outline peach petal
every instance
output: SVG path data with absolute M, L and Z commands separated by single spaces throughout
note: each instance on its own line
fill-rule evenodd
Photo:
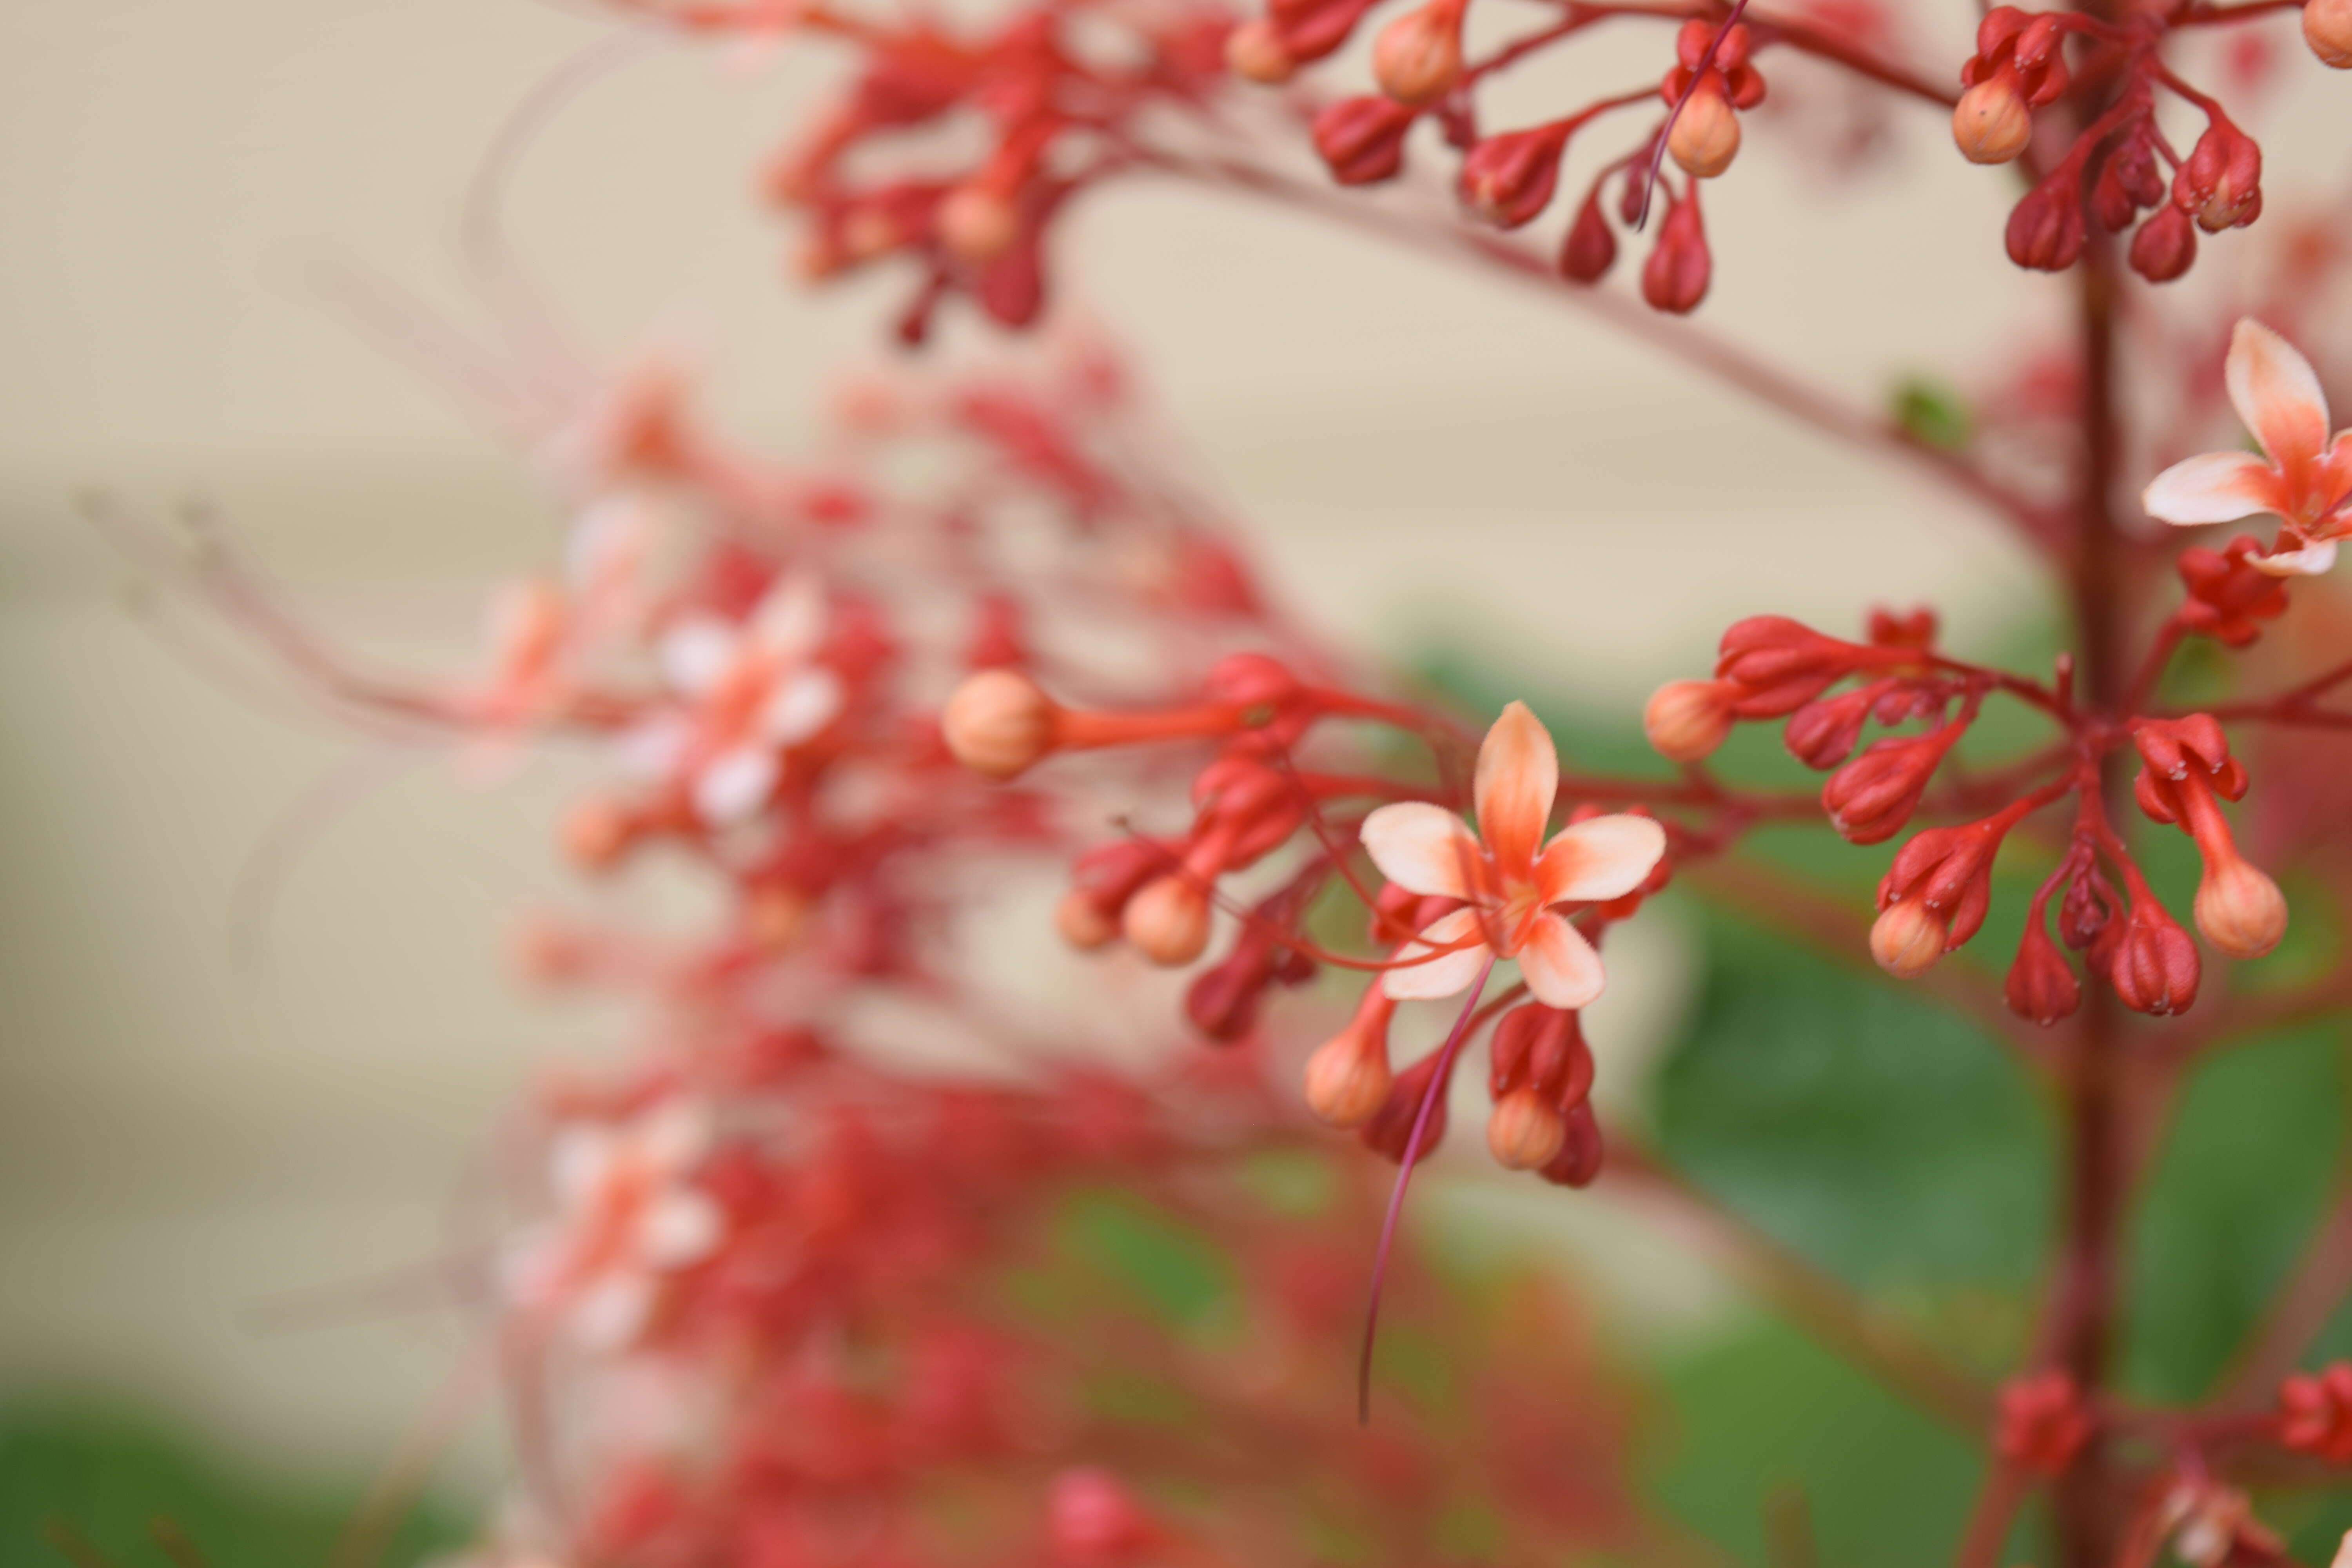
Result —
M 2275 510 L 2280 501 L 2278 477 L 2263 459 L 2246 452 L 2221 452 L 2191 457 L 2164 470 L 2143 491 L 2143 506 L 2149 515 L 2178 525 L 2196 525 L 2231 521 L 2254 514 Z
M 2250 317 L 2236 324 L 2226 364 L 2226 382 L 2231 401 L 2275 465 L 2290 470 L 2299 464 L 2315 460 L 2328 440 L 2328 411 L 2319 380 L 2304 356 L 2275 331 Z
M 1552 739 L 1542 724 L 1522 702 L 1513 701 L 1504 709 L 1482 743 L 1476 766 L 1475 790 L 1479 833 L 1497 866 L 1508 873 L 1530 867 L 1540 844 L 1558 789 L 1558 760 Z
M 1548 1006 L 1563 1009 L 1582 1008 L 1601 994 L 1605 979 L 1599 954 L 1564 916 L 1547 912 L 1535 921 L 1528 941 L 1517 955 L 1523 977 L 1535 998 Z
M 1620 897 L 1640 886 L 1665 851 L 1666 838 L 1663 826 L 1651 819 L 1626 813 L 1589 819 L 1568 826 L 1552 839 L 1538 863 L 1536 879 L 1541 903 L 1601 900 Z
M 1482 853 L 1465 822 L 1453 813 L 1428 802 L 1407 802 L 1383 805 L 1368 815 L 1360 830 L 1363 845 L 1377 868 L 1390 881 L 1418 894 L 1455 898 L 1471 898 Z
M 1433 999 L 1455 994 L 1473 984 L 1490 956 L 1490 951 L 1479 937 L 1480 926 L 1475 910 L 1463 909 L 1444 914 L 1424 930 L 1420 940 L 1407 945 L 1397 956 L 1410 966 L 1387 970 L 1381 984 L 1385 994 L 1393 1000 Z M 1421 963 L 1411 962 L 1417 956 L 1468 939 L 1471 944 L 1456 951 L 1441 952 Z

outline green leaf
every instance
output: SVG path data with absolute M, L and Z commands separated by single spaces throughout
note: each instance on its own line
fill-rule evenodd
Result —
M 1948 387 L 1924 377 L 1913 377 L 1899 385 L 1895 395 L 1895 417 L 1905 432 L 1915 439 L 1944 450 L 1960 450 L 1968 445 L 1972 435 L 1970 416 L 1959 395 Z

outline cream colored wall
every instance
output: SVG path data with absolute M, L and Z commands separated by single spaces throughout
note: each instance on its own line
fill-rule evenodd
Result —
M 428 1317 L 297 1332 L 257 1329 L 252 1310 L 276 1294 L 428 1256 L 455 1172 L 539 1054 L 601 1029 L 510 994 L 495 961 L 508 911 L 562 885 L 542 844 L 555 777 L 479 795 L 428 763 L 367 795 L 306 850 L 282 892 L 261 967 L 233 967 L 225 934 L 239 868 L 289 803 L 349 748 L 222 693 L 142 629 L 119 594 L 130 574 L 71 513 L 70 495 L 92 484 L 149 507 L 206 497 L 356 627 L 456 636 L 472 592 L 543 536 L 529 489 L 451 403 L 342 326 L 305 290 L 320 258 L 354 258 L 451 301 L 453 208 L 469 167 L 522 88 L 597 32 L 582 16 L 525 0 L 120 0 L 104 7 L 15 2 L 0 16 L 0 1385 L 91 1380 L 167 1398 L 272 1453 L 365 1457 L 445 1365 L 452 1335 Z M 1700 664 L 1713 624 L 1767 605 L 1848 621 L 1868 596 L 1941 599 L 1965 634 L 1994 625 L 2031 589 L 2009 547 L 1952 506 L 1646 358 L 1571 308 L 1201 194 L 1135 189 L 1082 211 L 1065 252 L 1094 310 L 1133 341 L 1214 482 L 1255 520 L 1287 589 L 1335 627 L 1389 649 L 1438 633 L 1527 665 L 1542 690 L 1574 683 L 1629 702 L 1663 672 Z M 715 394 L 747 426 L 787 430 L 827 365 L 872 342 L 896 283 L 805 297 L 779 280 L 782 237 L 747 197 L 756 157 L 822 73 L 803 60 L 745 82 L 681 57 L 656 58 L 593 89 L 529 157 L 511 216 L 524 252 L 600 340 L 616 347 L 679 302 L 720 321 Z M 1965 363 L 2055 299 L 1998 254 L 2004 184 L 1950 158 L 1932 115 L 1904 113 L 1907 155 L 1856 192 L 1828 195 L 1759 130 L 1709 211 L 1720 258 L 1712 324 L 1800 357 L 1821 379 L 1868 396 L 1909 367 Z M 2288 69 L 2314 125 L 2342 127 L 2342 89 L 2299 56 Z M 1965 16 L 1918 22 L 1956 59 Z

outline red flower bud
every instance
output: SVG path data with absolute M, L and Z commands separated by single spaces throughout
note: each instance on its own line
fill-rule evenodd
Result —
M 1994 1445 L 2003 1458 L 2045 1475 L 2057 1475 L 2068 1468 L 2093 1435 L 2096 1423 L 2073 1378 L 2063 1371 L 2055 1370 L 2011 1380 L 2000 1390 L 1995 1424 Z
M 2052 176 L 2032 189 L 2012 210 L 2007 225 L 2006 246 L 2009 256 L 2019 267 L 2057 272 L 2072 266 L 2079 257 L 2085 239 L 2077 174 L 2074 166 L 2063 163 Z
M 2239 536 L 2220 553 L 2200 547 L 2184 551 L 2176 563 L 2189 600 L 2178 613 L 2185 624 L 2234 648 L 2248 646 L 2260 636 L 2257 621 L 2276 617 L 2287 608 L 2287 590 L 2283 580 L 2252 565 L 2252 559 L 2265 552 L 2260 542 L 2250 536 Z M 2184 214 L 2179 220 L 2184 230 L 2189 226 Z
M 1750 719 L 1783 716 L 1819 696 L 1828 686 L 1872 662 L 1867 649 L 1824 635 L 1785 616 L 1762 616 L 1746 618 L 1727 629 L 1720 641 L 1715 675 L 1739 689 L 1733 710 L 1738 717 Z
M 1434 1050 L 1395 1078 L 1377 1112 L 1363 1125 L 1359 1136 L 1367 1147 L 1394 1163 L 1403 1163 L 1423 1098 L 1429 1093 L 1444 1052 Z M 1445 1131 L 1451 1079 L 1435 1083 L 1435 1098 L 1414 1155 L 1417 1159 L 1426 1157 L 1442 1141 Z
M 1915 899 L 1948 924 L 1945 952 L 1964 944 L 1979 930 L 1990 900 L 1990 866 L 2011 822 L 1999 816 L 1959 826 L 1930 828 L 1915 835 L 1896 855 L 1877 889 L 1878 907 L 1885 910 L 1900 901 Z
M 1376 0 L 1268 0 L 1267 17 L 1275 28 L 1283 50 L 1293 62 L 1304 64 L 1325 58 L 1343 46 Z
M 1577 1105 L 1564 1116 L 1564 1138 L 1559 1151 L 1538 1173 L 1547 1183 L 1576 1188 L 1587 1186 L 1599 1175 L 1604 1162 L 1603 1138 L 1589 1100 Z
M 2286 1447 L 2312 1454 L 2328 1464 L 2352 1466 L 2352 1362 L 2337 1361 L 2315 1374 L 2288 1376 L 2281 1387 L 2280 1440 Z
M 2231 121 L 2216 114 L 2177 172 L 2171 187 L 2174 204 L 2193 215 L 2199 226 L 2210 233 L 2252 223 L 2262 208 L 2260 146 Z
M 1339 100 L 1319 110 L 1313 122 L 1311 139 L 1338 184 L 1353 186 L 1379 183 L 1395 177 L 1402 169 L 1405 138 L 1421 111 L 1379 94 Z
M 1581 206 L 1565 238 L 1559 258 L 1559 269 L 1570 280 L 1588 284 L 1596 282 L 1609 271 L 1616 258 L 1619 247 L 1601 205 L 1600 185 L 1596 184 Z
M 1489 1091 L 1497 1098 L 1517 1089 L 1534 1089 L 1560 1111 L 1584 1101 L 1594 1079 L 1594 1062 L 1576 1013 L 1528 1003 L 1510 1011 L 1496 1024 L 1490 1044 Z
M 2181 1014 L 2193 1005 L 2200 976 L 2200 964 L 2194 942 L 2151 893 L 2136 886 L 2131 908 L 2108 964 L 2108 976 L 2120 1000 L 2133 1010 L 2161 1016 Z
M 1964 721 L 1954 721 L 1921 736 L 1894 737 L 1876 742 L 1832 774 L 1823 786 L 1822 800 L 1834 827 L 1852 843 L 1875 843 L 1892 836 L 1908 820 L 1934 773 L 1967 726 Z
M 2044 926 L 2042 908 L 2037 903 L 2032 911 L 2024 935 L 2004 983 L 2004 998 L 2012 1012 L 2046 1027 L 2073 1014 L 2080 1004 L 2080 984 Z
M 1672 202 L 1642 273 L 1643 296 L 1654 310 L 1675 314 L 1687 314 L 1702 301 L 1711 280 L 1711 257 L 1707 246 L 1695 186 L 1686 198 Z
M 1462 71 L 1461 26 L 1466 0 L 1426 0 L 1425 4 L 1389 23 L 1375 39 L 1372 71 L 1383 92 L 1402 103 L 1422 105 L 1434 101 L 1451 89 Z
M 2122 909 L 2120 897 L 2095 866 L 2087 868 L 2070 884 L 2062 900 L 2058 933 L 2069 948 L 2078 951 L 2089 948 L 2109 931 L 2114 918 Z
M 1246 927 L 1229 957 L 1202 972 L 1186 990 L 1185 1014 L 1201 1033 L 1212 1040 L 1230 1043 L 1251 1033 L 1265 992 L 1274 984 L 1295 985 L 1313 977 L 1318 965 L 1280 938 L 1280 926 L 1295 914 L 1296 898 L 1287 889 L 1256 907 L 1257 919 Z
M 2201 712 L 2176 720 L 2150 720 L 2138 724 L 2132 737 L 2146 766 L 2142 777 L 2149 779 L 2164 809 L 2150 808 L 2148 814 L 2158 822 L 2171 823 L 2180 816 L 2170 787 L 2195 777 L 2206 783 L 2216 793 L 2231 801 L 2243 797 L 2249 784 L 2245 770 L 2231 754 L 2227 737 L 2217 720 Z
M 2168 282 L 2181 277 L 2194 262 L 2197 247 L 2195 228 L 2185 210 L 2168 204 L 2158 208 L 2135 233 L 2128 252 L 2129 266 L 2150 282 Z
M 1562 156 L 1571 127 L 1566 121 L 1489 137 L 1477 142 L 1465 156 L 1461 165 L 1458 188 L 1461 201 L 1477 216 L 1506 230 L 1521 226 L 1540 214 L 1553 197 Z
M 1791 714 L 1782 734 L 1790 753 L 1810 767 L 1822 772 L 1835 767 L 1852 753 L 1873 708 L 1885 689 L 1884 683 L 1874 683 L 1845 693 L 1808 702 Z

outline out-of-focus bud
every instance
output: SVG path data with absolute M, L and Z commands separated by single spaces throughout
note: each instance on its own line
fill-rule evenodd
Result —
M 2200 977 L 2200 964 L 2194 942 L 2157 900 L 2143 889 L 2135 887 L 2131 910 L 2108 965 L 2109 978 L 2120 1000 L 2131 1009 L 2160 1017 L 2186 1012 L 2194 1003 Z
M 1336 181 L 1344 185 L 1361 185 L 1385 181 L 1397 175 L 1402 167 L 1406 137 L 1421 110 L 1381 95 L 1366 95 L 1337 100 L 1318 112 L 1312 125 L 1312 142 Z
M 1072 946 L 1086 952 L 1104 945 L 1118 936 L 1125 906 L 1144 884 L 1164 871 L 1177 858 L 1171 847 L 1152 839 L 1138 837 L 1117 840 L 1085 852 L 1073 867 L 1071 889 L 1056 908 L 1056 929 Z
M 2260 183 L 2262 161 L 2259 145 L 2227 119 L 2215 115 L 2175 174 L 2172 190 L 2173 203 L 2192 214 L 2199 226 L 2210 234 L 2252 223 L 2259 215 L 2263 202 Z
M 2071 267 L 2080 256 L 2085 237 L 2081 198 L 2074 168 L 2063 164 L 2052 176 L 2034 187 L 2014 206 L 2008 221 L 2005 240 L 2008 255 L 2019 267 L 2056 272 Z
M 1054 921 L 1058 933 L 1074 950 L 1093 951 L 1108 944 L 1119 934 L 1119 921 L 1105 913 L 1097 902 L 1082 889 L 1074 889 L 1066 893 L 1056 905 Z
M 1650 743 L 1661 755 L 1676 762 L 1696 762 L 1712 753 L 1727 737 L 1734 722 L 1726 682 L 1686 679 L 1669 682 L 1658 689 L 1643 710 L 1643 727 Z
M 1307 1105 L 1319 1119 L 1337 1128 L 1359 1127 L 1378 1112 L 1388 1098 L 1391 1081 L 1387 1037 L 1395 1005 L 1376 983 L 1369 986 L 1354 1017 L 1342 1031 L 1317 1049 L 1305 1067 L 1304 1090 Z
M 2004 981 L 2004 997 L 2012 1013 L 2047 1027 L 2072 1015 L 2080 1004 L 2080 984 L 2044 926 L 2042 908 L 2037 904 L 2031 912 L 2022 942 Z
M 1933 775 L 1967 725 L 1957 721 L 1922 736 L 1888 738 L 1874 742 L 1828 777 L 1821 798 L 1833 826 L 1852 843 L 1877 843 L 1894 835 L 1908 820 Z
M 1510 1090 L 1495 1102 L 1487 1126 L 1487 1139 L 1490 1152 L 1498 1163 L 1510 1170 L 1539 1170 L 1556 1158 L 1566 1142 L 1566 1120 L 1535 1087 L 1528 1086 Z
M 1742 139 L 1737 113 L 1727 100 L 1720 79 L 1712 71 L 1699 79 L 1681 103 L 1668 137 L 1668 152 L 1679 167 L 1695 178 L 1712 178 L 1721 175 L 1734 161 Z
M 2352 1362 L 2336 1361 L 2315 1374 L 2287 1376 L 2280 1389 L 2280 1442 L 2289 1448 L 2313 1455 L 2327 1464 L 2352 1467 Z
M 641 820 L 628 809 L 613 801 L 591 797 L 572 808 L 562 826 L 562 843 L 566 857 L 580 869 L 604 871 L 617 864 L 642 831 Z
M 2120 908 L 2120 901 L 2113 888 L 2095 865 L 2084 868 L 2069 885 L 2062 900 L 2058 925 L 2060 937 L 2069 948 L 2079 952 L 2090 947 L 2109 926 L 2115 912 Z
M 1558 1153 L 1538 1173 L 1545 1181 L 1576 1189 L 1589 1185 L 1600 1173 L 1604 1163 L 1605 1151 L 1602 1135 L 1590 1101 L 1578 1104 L 1566 1114 L 1563 1143 Z
M 1184 965 L 1198 958 L 1206 946 L 1211 922 L 1211 906 L 1206 889 L 1191 875 L 1182 871 L 1163 875 L 1145 884 L 1126 905 L 1121 927 L 1128 941 L 1155 963 L 1172 967 Z
M 2095 1431 L 2095 1421 L 2073 1378 L 2063 1371 L 2054 1370 L 2011 1380 L 1999 1391 L 1994 1434 L 1996 1450 L 2008 1460 L 2044 1475 L 2058 1475 L 2069 1468 Z
M 1462 65 L 1461 29 L 1465 0 L 1426 0 L 1425 4 L 1389 23 L 1375 39 L 1372 72 L 1382 91 L 1401 103 L 1423 106 L 1444 96 L 1458 79 Z
M 1280 32 L 1270 19 L 1259 18 L 1242 23 L 1227 36 L 1223 55 L 1229 70 L 1247 80 L 1273 86 L 1287 80 L 1297 69 L 1297 63 L 1285 47 Z
M 2305 0 L 2302 9 L 2302 33 L 2312 52 L 2326 66 L 2341 69 L 2352 69 L 2352 0 Z
M 982 670 L 968 678 L 951 696 L 941 716 L 941 731 L 949 749 L 964 766 L 989 777 L 1005 779 L 1018 774 L 1054 750 L 1060 709 L 1027 677 L 1009 668 Z
M 1110 1568 L 1139 1561 L 1159 1542 L 1160 1531 L 1121 1482 L 1108 1470 L 1089 1468 L 1065 1470 L 1053 1479 L 1047 1500 L 1047 1536 L 1054 1561 L 1069 1568 Z
M 941 245 L 959 259 L 977 265 L 992 261 L 1010 249 L 1020 236 L 1020 216 L 1015 203 L 1002 193 L 984 184 L 971 184 L 958 187 L 940 202 L 934 217 L 934 229 Z
M 2210 855 L 2192 909 L 2197 928 L 2217 950 L 2234 960 L 2256 959 L 2271 952 L 2284 936 L 2288 920 L 2288 907 L 2283 894 L 2274 880 L 2236 854 Z
M 1589 284 L 1596 282 L 1612 267 L 1618 252 L 1617 242 L 1602 208 L 1600 185 L 1596 184 L 1587 197 L 1568 231 L 1560 252 L 1559 268 L 1564 277 L 1575 282 Z
M 1644 263 L 1642 278 L 1643 298 L 1654 309 L 1672 314 L 1686 314 L 1696 308 L 1706 295 L 1711 280 L 1711 258 L 1695 186 L 1685 198 L 1673 202 L 1660 227 L 1658 237 Z
M 1268 0 L 1267 19 L 1273 23 L 1285 53 L 1294 63 L 1302 64 L 1320 59 L 1342 47 L 1376 0 Z
M 2127 253 L 2131 268 L 2152 283 L 2173 281 L 2187 272 L 2196 259 L 2197 245 L 2195 227 L 2186 211 L 2168 204 L 2158 207 L 2135 232 Z
M 1916 894 L 1895 901 L 1879 914 L 1871 930 L 1870 947 L 1874 961 L 1888 973 L 1901 978 L 1915 978 L 1931 967 L 1946 952 L 1948 931 L 1948 918 L 1928 908 L 1925 900 Z
M 1297 896 L 1287 888 L 1259 904 L 1229 956 L 1198 974 L 1186 991 L 1185 1014 L 1198 1030 L 1211 1040 L 1232 1042 L 1246 1037 L 1254 1027 L 1265 994 L 1276 983 L 1293 986 L 1313 977 L 1318 965 L 1284 940 L 1282 933 L 1297 911 Z
M 1952 114 L 1952 132 L 1956 144 L 1969 162 L 1981 164 L 2007 163 L 2021 155 L 2031 142 L 2032 128 L 2031 112 L 2011 74 L 2002 71 L 1968 89 Z
M 1359 1136 L 1366 1146 L 1395 1164 L 1403 1162 L 1424 1097 L 1430 1095 L 1444 1052 L 1434 1050 L 1395 1077 L 1381 1107 L 1361 1127 Z M 1416 1159 L 1424 1157 L 1442 1142 L 1446 1127 L 1451 1079 L 1434 1082 L 1434 1099 L 1414 1154 Z
M 1488 137 L 1476 142 L 1462 159 L 1458 187 L 1461 201 L 1474 215 L 1501 228 L 1519 228 L 1540 214 L 1553 197 L 1562 156 L 1572 126 L 1566 121 Z

